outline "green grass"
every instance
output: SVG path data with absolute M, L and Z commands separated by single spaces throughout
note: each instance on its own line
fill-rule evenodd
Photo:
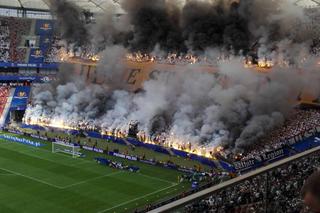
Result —
M 45 146 L 38 148 L 17 143 L 0 140 L 0 212 L 22 212 L 31 213 L 44 212 L 48 213 L 55 212 L 67 213 L 76 212 L 131 212 L 150 203 L 156 202 L 176 195 L 189 188 L 189 183 L 177 184 L 177 178 L 180 173 L 176 171 L 148 165 L 137 162 L 130 162 L 125 160 L 121 160 L 128 164 L 139 166 L 142 170 L 138 173 L 132 173 L 125 171 L 117 170 L 104 166 L 99 165 L 92 159 L 100 154 L 85 151 L 86 157 L 84 158 L 75 159 L 68 155 L 56 153 L 51 153 L 51 144 L 40 140 Z
M 200 162 L 189 159 L 184 158 L 177 156 L 172 156 L 165 154 L 160 153 L 143 147 L 137 147 L 133 150 L 129 147 L 125 145 L 119 144 L 113 142 L 100 139 L 96 139 L 92 138 L 90 140 L 87 138 L 82 138 L 70 135 L 60 132 L 53 132 L 39 131 L 40 135 L 45 136 L 46 133 L 48 137 L 58 137 L 69 138 L 73 141 L 77 142 L 80 141 L 83 145 L 85 144 L 91 146 L 94 144 L 97 144 L 97 147 L 105 150 L 106 148 L 110 151 L 117 149 L 121 153 L 128 153 L 128 155 L 141 156 L 139 157 L 145 156 L 147 160 L 152 158 L 158 161 L 166 162 L 169 160 L 175 164 L 189 168 L 200 168 L 203 170 L 208 170 L 212 169 L 208 166 L 200 163 Z M 32 133 L 36 135 L 37 131 L 30 129 L 20 129 L 21 131 L 32 134 Z

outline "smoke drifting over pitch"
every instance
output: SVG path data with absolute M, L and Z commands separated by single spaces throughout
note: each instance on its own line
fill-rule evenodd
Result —
M 88 36 L 82 37 L 79 31 L 92 38 L 91 45 L 98 50 L 104 49 L 101 54 L 102 59 L 98 67 L 99 76 L 105 83 L 101 85 L 85 84 L 83 79 L 75 77 L 67 81 L 54 83 L 48 86 L 42 86 L 41 90 L 34 89 L 33 104 L 27 111 L 25 117 L 30 118 L 44 117 L 64 121 L 68 124 L 87 121 L 108 129 L 126 129 L 130 120 L 138 120 L 140 129 L 148 135 L 166 134 L 168 142 L 181 143 L 189 142 L 196 146 L 213 147 L 220 144 L 226 144 L 231 147 L 242 148 L 255 142 L 269 131 L 282 124 L 295 103 L 295 99 L 303 89 L 313 91 L 315 96 L 319 95 L 319 75 L 310 64 L 316 59 L 308 53 L 315 30 L 305 30 L 303 34 L 299 33 L 299 23 L 310 23 L 310 18 L 304 10 L 285 0 L 275 1 L 256 0 L 252 1 L 168 0 L 122 0 L 121 5 L 126 14 L 116 21 L 108 13 L 97 19 L 96 23 L 86 27 L 82 24 L 76 29 L 71 29 L 79 24 L 79 14 L 66 11 L 66 7 L 58 7 L 65 1 L 59 0 L 57 4 L 52 4 L 59 21 L 66 22 L 62 27 L 63 37 L 68 41 L 78 45 L 86 43 Z M 143 91 L 135 94 L 124 91 L 121 78 L 124 67 L 122 61 L 126 52 L 137 51 L 157 53 L 156 49 L 165 52 L 195 53 L 199 55 L 214 55 L 223 53 L 234 59 L 219 64 L 219 75 L 197 72 L 197 66 L 176 66 L 175 74 L 162 73 L 144 84 Z M 290 67 L 282 68 L 274 65 L 269 75 L 262 75 L 245 69 L 240 59 L 241 56 L 252 55 L 253 51 L 257 57 L 267 57 L 275 61 L 287 60 L 299 67 L 304 72 L 298 72 L 296 68 Z M 61 73 L 70 71 L 62 67 Z M 308 61 L 302 60 L 307 57 Z

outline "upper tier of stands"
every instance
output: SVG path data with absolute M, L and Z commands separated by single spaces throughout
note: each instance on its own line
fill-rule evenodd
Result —
M 1 17 L 0 20 L 0 44 L 1 48 L 0 55 L 0 62 L 13 62 L 22 63 L 26 62 L 26 49 L 19 44 L 21 44 L 23 35 L 27 35 L 30 33 L 31 25 L 31 19 L 25 19 Z
M 56 37 L 54 34 L 54 22 L 51 20 L 42 20 L 8 17 L 0 17 L 0 67 L 32 67 L 30 68 L 38 67 L 45 68 L 55 60 L 51 59 L 50 57 L 55 55 L 51 53 L 51 48 L 55 45 Z M 23 66 L 21 64 L 30 64 Z

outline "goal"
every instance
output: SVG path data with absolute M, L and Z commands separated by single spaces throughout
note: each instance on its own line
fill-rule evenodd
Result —
M 69 143 L 57 142 L 52 142 L 52 153 L 56 153 L 60 152 L 72 155 L 72 157 L 79 157 L 81 156 L 80 149 L 81 149 L 80 146 Z

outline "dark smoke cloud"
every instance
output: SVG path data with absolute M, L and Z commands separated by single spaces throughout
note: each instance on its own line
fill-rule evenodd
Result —
M 198 50 L 203 51 L 209 47 L 223 47 L 229 50 L 233 49 L 237 53 L 241 50 L 248 51 L 250 39 L 250 35 L 248 29 L 248 20 L 241 16 L 238 11 L 239 4 L 235 2 L 229 5 L 227 9 L 223 6 L 223 0 L 216 4 L 212 4 L 207 2 L 189 1 L 184 7 L 182 11 L 182 28 L 183 36 L 193 50 Z
M 132 51 L 138 51 L 149 53 L 153 51 L 155 47 L 166 52 L 172 52 L 185 53 L 189 51 L 200 54 L 209 48 L 215 48 L 235 54 L 245 55 L 262 47 L 265 51 L 271 52 L 277 48 L 277 43 L 284 39 L 288 39 L 294 43 L 301 43 L 311 39 L 310 29 L 301 33 L 300 26 L 305 24 L 306 17 L 302 9 L 288 3 L 284 0 L 278 1 L 266 1 L 260 0 L 250 1 L 220 0 L 216 1 L 206 0 L 120 0 L 121 9 L 125 12 L 122 16 L 115 16 L 116 6 L 110 3 L 105 14 L 96 16 L 96 24 L 86 24 L 82 11 L 71 3 L 64 0 L 59 0 L 51 2 L 51 9 L 58 19 L 58 23 L 62 30 L 62 35 L 69 43 L 73 43 L 79 46 L 90 43 L 96 51 L 102 51 L 106 46 L 115 45 L 122 45 Z
M 53 14 L 57 19 L 56 25 L 56 29 L 59 29 L 62 37 L 64 39 L 69 43 L 71 43 L 77 46 L 88 45 L 88 34 L 86 21 L 82 9 L 70 1 L 62 0 L 50 0 L 49 3 L 50 9 Z
M 57 118 L 67 122 L 90 121 L 109 130 L 117 128 L 127 130 L 129 121 L 135 120 L 139 121 L 139 128 L 148 134 L 153 135 L 163 132 L 169 136 L 173 135 L 181 142 L 190 142 L 196 146 L 211 147 L 222 144 L 241 149 L 257 141 L 269 131 L 282 125 L 288 114 L 294 106 L 295 100 L 302 90 L 314 91 L 314 96 L 319 96 L 319 74 L 313 65 L 316 60 L 309 55 L 309 46 L 316 30 L 301 29 L 300 23 L 310 24 L 309 16 L 305 12 L 284 0 L 274 1 L 259 0 L 234 2 L 226 0 L 215 1 L 207 0 L 122 0 L 121 5 L 126 14 L 116 20 L 109 14 L 105 14 L 98 19 L 96 25 L 90 26 L 91 42 L 98 50 L 105 49 L 101 54 L 102 58 L 98 66 L 97 74 L 100 84 L 87 84 L 84 79 L 64 77 L 62 81 L 34 90 L 33 106 L 27 109 L 26 117 L 39 117 Z M 252 49 L 261 58 L 267 57 L 275 61 L 281 61 L 289 59 L 303 70 L 303 74 L 291 67 L 283 68 L 275 65 L 267 77 L 244 68 L 239 57 L 219 65 L 219 73 L 229 79 L 226 86 L 221 85 L 220 76 L 207 73 L 199 73 L 199 66 L 171 66 L 177 71 L 175 75 L 163 73 L 144 83 L 143 90 L 134 94 L 127 91 L 121 79 L 126 66 L 122 63 L 126 51 L 152 52 L 155 48 L 165 52 L 195 52 L 200 55 L 219 55 L 220 51 L 232 52 L 236 55 L 249 53 Z M 82 31 L 86 31 L 78 10 L 68 10 L 69 6 L 63 7 L 65 0 L 54 4 L 59 14 L 63 35 L 72 42 L 80 44 L 87 40 L 87 36 L 80 39 Z M 62 73 L 70 73 L 70 68 L 61 67 Z M 69 13 L 73 15 L 69 23 Z M 301 61 L 304 57 L 311 61 Z
M 183 50 L 185 47 L 183 41 L 181 30 L 179 26 L 179 9 L 173 5 L 169 7 L 164 0 L 133 0 L 129 1 L 123 1 L 121 5 L 123 9 L 127 12 L 127 16 L 130 18 L 130 23 L 133 27 L 133 31 L 131 33 L 131 39 L 129 41 L 129 47 L 134 51 L 151 52 L 157 44 L 161 46 L 161 48 L 170 51 L 176 51 Z
M 117 38 L 121 34 L 122 41 L 118 40 L 115 42 L 120 42 L 133 51 L 152 52 L 155 46 L 159 46 L 161 50 L 168 52 L 180 52 L 184 53 L 187 51 L 202 52 L 209 48 L 217 48 L 237 54 L 246 54 L 251 50 L 255 50 L 262 45 L 268 44 L 268 51 L 277 48 L 276 43 L 284 39 L 288 39 L 294 43 L 302 43 L 312 38 L 310 31 L 305 29 L 302 37 L 301 32 L 301 23 L 311 22 L 302 9 L 285 0 L 277 1 L 268 1 L 260 0 L 248 1 L 244 0 L 238 1 L 234 1 L 220 0 L 216 1 L 206 0 L 186 0 L 179 4 L 178 0 L 167 1 L 163 0 L 121 0 L 121 6 L 124 11 L 128 26 L 127 29 L 133 29 L 124 36 L 119 31 L 113 35 Z
M 86 24 L 84 15 L 80 8 L 65 0 L 51 0 L 51 9 L 58 19 L 58 24 L 63 37 L 69 42 L 81 47 L 85 44 L 92 45 L 98 52 L 111 45 L 122 45 L 132 51 L 139 51 L 150 54 L 157 46 L 161 51 L 182 53 L 191 52 L 201 54 L 209 48 L 213 48 L 239 55 L 245 55 L 258 52 L 263 53 L 263 57 L 269 57 L 266 52 L 270 53 L 278 49 L 277 44 L 287 38 L 293 45 L 308 42 L 310 47 L 312 39 L 318 37 L 312 27 L 301 29 L 301 26 L 306 26 L 311 23 L 311 19 L 303 9 L 286 0 L 272 1 L 256 0 L 252 1 L 242 0 L 219 0 L 215 1 L 209 0 L 120 0 L 121 9 L 125 12 L 121 17 L 115 14 L 115 6 L 111 4 L 107 8 L 107 13 L 97 16 L 95 24 Z

